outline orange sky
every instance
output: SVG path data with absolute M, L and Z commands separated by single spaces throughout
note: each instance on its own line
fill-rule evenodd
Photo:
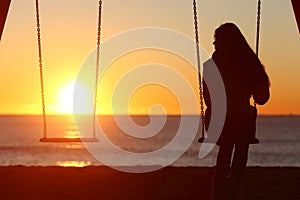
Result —
M 73 1 L 69 0 L 53 0 L 51 1 L 41 1 L 40 6 L 42 33 L 43 55 L 45 71 L 45 88 L 47 112 L 51 114 L 66 112 L 72 98 L 62 94 L 69 94 L 67 85 L 75 80 L 82 64 L 95 47 L 97 26 L 97 0 L 86 1 L 82 0 Z M 11 5 L 0 47 L 0 84 L 1 97 L 0 114 L 41 114 L 41 107 L 37 48 L 35 20 L 35 6 L 33 1 L 25 0 L 13 0 Z M 263 0 L 262 11 L 261 40 L 259 56 L 266 67 L 271 79 L 272 84 L 270 101 L 266 105 L 259 108 L 260 114 L 300 114 L 300 94 L 298 90 L 300 81 L 298 77 L 300 73 L 300 39 L 290 1 L 274 0 Z M 172 0 L 133 0 L 129 1 L 119 0 L 103 0 L 103 11 L 102 40 L 105 41 L 116 34 L 136 28 L 147 27 L 157 27 L 168 28 L 182 33 L 193 38 L 193 28 L 192 1 Z M 256 16 L 256 1 L 214 0 L 208 1 L 198 1 L 200 36 L 201 44 L 210 55 L 213 51 L 213 31 L 221 24 L 228 21 L 236 23 L 245 35 L 252 48 L 255 44 Z M 110 99 L 114 83 L 127 71 L 138 65 L 157 63 L 168 65 L 177 70 L 188 80 L 197 94 L 197 74 L 193 67 L 183 59 L 165 52 L 145 50 L 131 53 L 116 60 L 111 66 L 108 72 L 109 76 L 103 76 L 102 85 L 99 90 L 104 96 L 99 97 L 99 103 L 100 113 L 108 114 L 111 112 Z M 150 85 L 141 88 L 135 92 L 129 102 L 129 112 L 137 114 L 146 114 L 152 105 L 161 104 L 167 113 L 174 114 L 179 113 L 179 101 L 169 89 L 155 85 Z M 188 110 L 189 115 L 198 111 Z M 155 108 L 153 112 L 161 112 Z

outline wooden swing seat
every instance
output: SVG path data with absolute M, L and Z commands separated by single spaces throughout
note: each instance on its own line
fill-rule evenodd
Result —
M 87 142 L 96 142 L 100 141 L 96 138 L 54 138 L 44 137 L 40 139 L 39 142 L 46 143 L 70 143 Z

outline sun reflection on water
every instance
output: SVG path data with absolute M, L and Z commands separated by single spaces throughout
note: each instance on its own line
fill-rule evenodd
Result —
M 62 148 L 74 150 L 77 149 L 77 150 L 80 149 L 78 150 L 84 149 L 84 146 L 81 144 L 66 144 L 62 146 L 64 147 Z
M 60 161 L 56 163 L 56 166 L 65 167 L 83 167 L 90 166 L 91 164 L 91 162 L 89 161 Z
M 79 136 L 80 135 L 76 132 L 70 131 L 65 131 L 64 133 L 64 137 L 67 138 L 78 138 Z

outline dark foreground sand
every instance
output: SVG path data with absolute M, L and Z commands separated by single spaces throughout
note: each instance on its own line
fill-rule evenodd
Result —
M 211 176 L 213 172 L 213 168 L 202 168 L 192 167 L 180 168 L 168 167 L 155 172 L 140 174 L 130 174 L 121 172 L 105 167 L 66 168 L 58 167 L 27 167 L 18 166 L 14 167 L 0 167 L 1 180 L 0 183 L 0 200 L 14 199 L 39 200 L 49 199 L 53 200 L 62 199 L 70 200 L 83 199 L 89 200 L 94 199 L 108 200 L 106 199 L 123 200 L 173 200 L 177 199 L 190 200 L 196 199 L 201 200 L 209 199 L 211 182 Z M 242 199 L 257 200 L 274 200 L 278 199 L 283 200 L 300 200 L 300 168 L 266 168 L 254 167 L 252 168 L 247 168 L 244 184 L 244 189 L 242 195 Z

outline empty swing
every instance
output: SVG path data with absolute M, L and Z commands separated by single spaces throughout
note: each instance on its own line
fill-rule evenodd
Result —
M 36 16 L 37 34 L 38 46 L 39 66 L 40 76 L 41 98 L 42 102 L 43 122 L 43 137 L 38 141 L 43 142 L 63 143 L 76 142 L 97 142 L 95 127 L 96 125 L 96 119 L 97 97 L 97 90 L 99 69 L 100 47 L 101 26 L 102 4 L 102 0 L 99 0 L 98 20 L 97 41 L 97 51 L 96 58 L 95 81 L 94 95 L 93 114 L 93 130 L 92 137 L 86 138 L 79 138 L 81 137 L 73 138 L 63 138 L 59 137 L 59 138 L 48 137 L 47 128 L 47 121 L 45 103 L 44 80 L 43 75 L 44 77 L 43 71 L 42 56 L 41 33 L 40 25 L 39 8 L 39 0 L 36 0 Z
M 203 143 L 207 136 L 205 134 L 205 119 L 203 99 L 204 99 L 203 94 L 203 77 L 201 73 L 200 55 L 199 40 L 198 24 L 197 9 L 197 5 L 196 0 L 193 0 L 194 19 L 195 31 L 196 54 L 197 58 L 198 77 L 199 83 L 200 108 L 201 112 L 201 114 L 200 112 L 201 120 L 201 136 L 198 140 L 199 143 Z M 261 12 L 261 0 L 258 0 L 257 9 L 257 18 L 256 37 L 256 55 L 258 55 L 259 51 L 260 28 Z M 255 142 L 253 143 L 259 143 L 258 139 L 255 138 Z M 256 107 L 256 103 L 254 101 L 254 107 Z

